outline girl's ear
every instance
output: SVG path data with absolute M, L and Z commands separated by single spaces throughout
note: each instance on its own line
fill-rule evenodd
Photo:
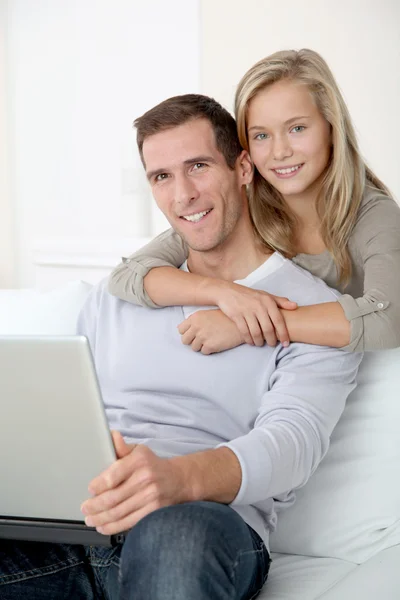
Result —
M 238 158 L 238 162 L 239 176 L 240 176 L 242 185 L 247 185 L 251 182 L 253 178 L 254 168 L 249 154 L 247 151 L 243 150 Z

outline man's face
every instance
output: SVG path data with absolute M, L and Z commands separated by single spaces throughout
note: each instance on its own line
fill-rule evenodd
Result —
M 242 215 L 245 204 L 242 193 L 242 186 L 251 180 L 251 173 L 244 177 L 242 165 L 239 158 L 233 171 L 229 168 L 222 153 L 217 149 L 212 125 L 205 119 L 196 119 L 179 126 L 153 135 L 144 140 L 143 155 L 147 175 L 157 204 L 172 226 L 181 236 L 192 250 L 203 252 L 214 250 L 230 236 Z

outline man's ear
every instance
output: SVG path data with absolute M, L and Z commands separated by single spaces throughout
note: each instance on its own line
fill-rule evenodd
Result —
M 254 168 L 249 154 L 247 151 L 243 150 L 237 159 L 238 171 L 241 181 L 241 185 L 247 185 L 251 182 L 253 178 Z

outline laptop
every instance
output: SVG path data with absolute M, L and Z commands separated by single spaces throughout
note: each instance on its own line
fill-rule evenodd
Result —
M 114 462 L 116 457 L 89 345 L 87 338 L 79 336 L 0 336 L 0 538 L 75 544 L 110 546 L 123 542 L 124 535 L 106 536 L 85 525 L 80 506 L 89 496 L 88 483 Z

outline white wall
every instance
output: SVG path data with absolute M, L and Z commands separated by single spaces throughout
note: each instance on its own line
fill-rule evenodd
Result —
M 84 268 L 94 266 L 95 279 L 138 243 L 168 226 L 153 208 L 136 151 L 132 123 L 133 119 L 158 102 L 171 95 L 199 91 L 199 22 L 197 1 L 175 0 L 156 0 L 137 2 L 128 0 L 9 0 L 8 32 L 9 36 L 9 88 L 13 109 L 11 128 L 13 141 L 14 205 L 18 228 L 16 240 L 17 254 L 17 284 L 23 287 L 37 284 L 44 288 L 56 281 L 54 270 L 57 266 Z M 35 268 L 35 263 L 41 263 L 40 271 Z
M 0 288 L 12 287 L 15 283 L 14 278 L 15 265 L 14 240 L 14 225 L 10 183 L 10 161 L 9 156 L 11 140 L 9 136 L 9 130 L 8 125 L 9 121 L 10 109 L 8 102 L 7 87 L 7 29 L 6 25 L 7 17 L 7 5 L 4 0 L 0 0 Z
M 400 138 L 400 120 L 398 116 L 400 101 L 400 0 L 285 0 L 281 2 L 274 0 L 201 0 L 202 91 L 215 97 L 232 111 L 235 86 L 250 66 L 263 57 L 282 49 L 308 47 L 321 53 L 330 66 L 343 92 L 356 126 L 362 151 L 368 162 L 378 176 L 382 178 L 399 200 L 400 196 L 400 175 L 398 142 Z
M 308 46 L 317 50 L 327 59 L 341 86 L 358 130 L 362 149 L 371 166 L 400 199 L 397 141 L 400 137 L 400 121 L 396 115 L 400 101 L 400 2 L 396 0 L 315 0 L 275 2 L 268 0 L 147 0 L 0 0 L 0 34 L 7 33 L 0 45 L 0 287 L 5 285 L 51 287 L 77 276 L 94 281 L 105 275 L 117 261 L 167 225 L 152 202 L 136 152 L 131 122 L 146 109 L 170 95 L 198 91 L 214 96 L 232 110 L 234 89 L 242 74 L 258 59 L 279 49 Z M 5 80 L 8 92 L 1 89 Z

